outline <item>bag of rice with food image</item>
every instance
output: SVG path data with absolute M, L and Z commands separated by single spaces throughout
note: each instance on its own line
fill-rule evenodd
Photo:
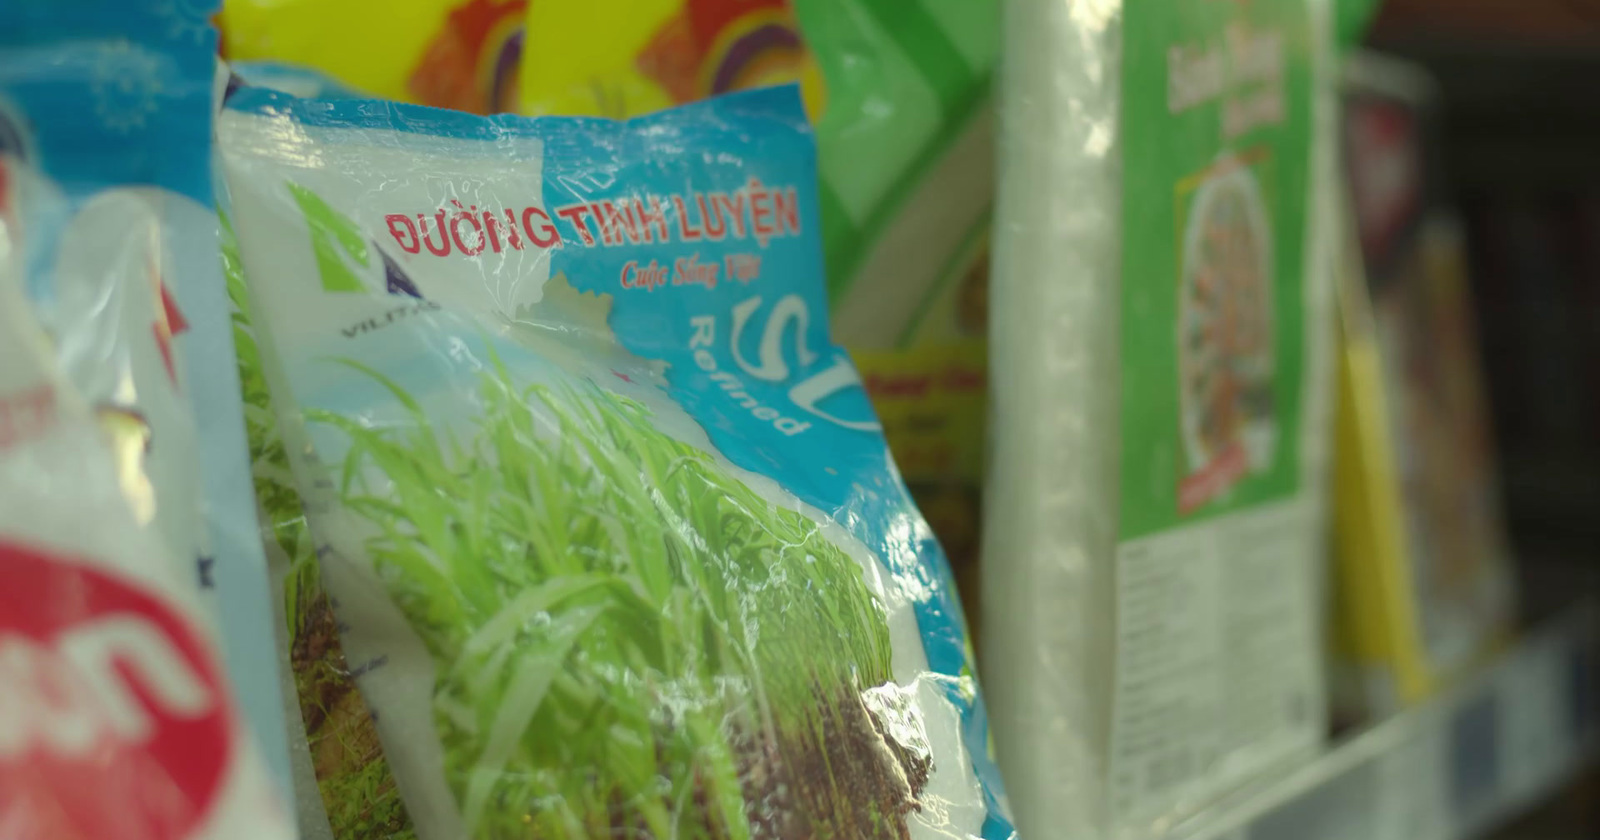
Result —
M 333 837 L 466 838 L 1012 838 L 987 748 L 987 726 L 946 561 L 902 485 L 854 366 L 828 337 L 813 139 L 793 88 L 746 92 L 631 121 L 473 116 L 387 102 L 306 100 L 246 87 L 233 93 L 218 125 L 252 345 L 248 351 L 266 391 L 307 529 L 301 560 L 314 564 L 378 744 L 317 766 Z M 327 773 L 367 773 L 403 804 L 383 821 L 334 801 Z

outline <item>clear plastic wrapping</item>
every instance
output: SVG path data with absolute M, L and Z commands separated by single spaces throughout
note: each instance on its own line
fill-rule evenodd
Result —
M 1121 3 L 1114 0 L 1012 1 L 1004 8 L 1000 81 L 1000 157 L 990 298 L 991 452 L 985 506 L 989 518 L 983 547 L 985 637 L 984 664 L 990 681 L 993 724 L 1011 802 L 1025 836 L 1095 837 L 1107 820 L 1103 784 L 1114 650 L 1113 571 L 1107 560 L 1116 541 L 1116 466 L 1118 291 L 1121 173 L 1118 114 Z
M 160 230 L 149 216 L 141 224 L 87 210 L 75 215 L 48 199 L 60 189 L 13 155 L 0 154 L 0 546 L 0 830 L 6 837 L 60 840 L 287 840 L 294 836 L 223 669 L 216 633 L 197 594 L 190 557 L 168 541 L 189 532 L 155 520 L 158 505 L 197 518 L 200 502 L 197 485 L 172 482 L 171 474 L 142 468 L 150 437 L 126 435 L 131 417 L 85 389 L 83 372 L 69 370 L 63 347 L 97 347 L 111 371 L 126 371 L 132 342 L 149 335 L 147 322 L 131 333 L 84 316 L 82 300 L 68 297 L 49 331 L 24 289 L 32 281 L 92 284 L 115 315 L 123 300 L 147 293 L 148 253 L 137 247 L 114 248 L 93 273 L 63 277 L 85 267 L 48 253 L 64 218 L 74 220 L 68 232 L 101 234 L 100 242 L 126 246 Z M 170 423 L 163 426 L 160 445 L 192 464 L 200 445 Z
M 1010 838 L 948 565 L 900 482 L 857 373 L 828 335 L 812 139 L 793 90 L 751 91 L 632 121 L 471 116 L 385 102 L 310 100 L 244 87 L 231 98 L 218 127 L 260 379 L 277 420 L 288 492 L 272 519 L 306 513 L 305 549 L 291 566 L 286 604 L 305 724 L 334 837 L 413 835 L 423 840 L 620 834 L 688 838 Z M 342 741 L 331 733 L 371 708 L 371 723 Z M 349 807 L 370 781 L 374 809 Z M 347 671 L 323 658 L 341 644 Z

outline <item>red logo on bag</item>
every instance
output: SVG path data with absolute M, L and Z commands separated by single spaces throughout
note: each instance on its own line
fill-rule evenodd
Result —
M 0 830 L 4 836 L 58 840 L 181 840 L 191 835 L 207 816 L 220 788 L 230 757 L 232 727 L 219 670 L 194 627 L 153 595 L 90 566 L 0 541 Z

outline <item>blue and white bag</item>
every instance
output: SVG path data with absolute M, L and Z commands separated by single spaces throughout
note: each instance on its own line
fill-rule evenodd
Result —
M 248 472 L 225 293 L 218 266 L 211 168 L 216 39 L 205 3 L 14 0 L 0 5 L 0 265 L 6 351 L 0 361 L 0 592 L 0 825 L 7 836 L 67 838 L 290 837 L 267 767 L 288 781 L 287 754 L 280 739 L 255 744 L 248 731 L 275 733 L 284 727 L 265 570 Z
M 375 721 L 382 757 L 335 756 L 317 767 L 336 837 L 365 836 L 361 815 L 335 816 L 355 777 L 386 761 L 393 780 L 366 779 L 372 789 L 397 791 L 407 818 L 386 824 L 426 840 L 508 837 L 845 838 L 1011 838 L 947 562 L 906 493 L 850 359 L 829 340 L 812 135 L 793 89 L 745 93 L 623 123 L 592 119 L 480 117 L 384 102 L 308 100 L 248 87 L 233 96 L 219 121 L 219 140 L 262 365 L 288 458 L 350 671 Z M 317 608 L 290 589 L 292 646 L 311 738 L 347 706 L 314 658 L 328 646 L 313 621 Z

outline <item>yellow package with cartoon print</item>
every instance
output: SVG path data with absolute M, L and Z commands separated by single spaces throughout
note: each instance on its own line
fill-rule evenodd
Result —
M 231 60 L 284 62 L 314 68 L 363 93 L 394 100 L 479 113 L 516 111 L 526 0 L 226 0 L 221 17 L 224 56 Z M 352 36 L 366 44 L 383 44 L 381 49 L 352 48 Z

